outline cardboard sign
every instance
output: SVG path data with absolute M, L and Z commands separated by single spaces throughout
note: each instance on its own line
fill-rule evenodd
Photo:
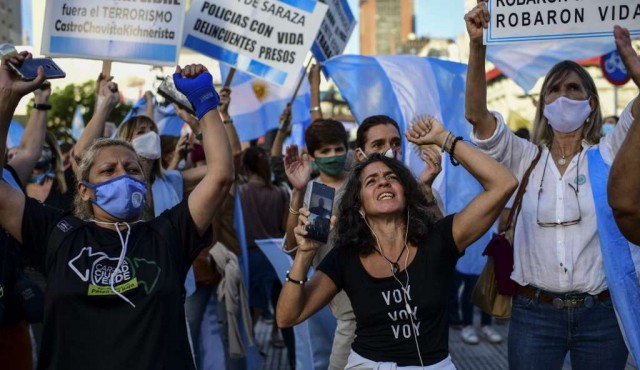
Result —
M 177 63 L 183 28 L 185 0 L 154 0 L 120 1 L 80 0 L 47 0 L 46 5 L 41 54 L 51 56 L 74 57 L 171 66 Z
M 328 10 L 323 20 L 315 40 L 311 49 L 317 62 L 322 62 L 335 56 L 342 54 L 354 29 L 357 22 L 348 4 L 347 0 L 319 0 L 328 5 Z
M 495 44 L 523 41 L 578 38 L 612 37 L 614 25 L 619 25 L 628 28 L 632 35 L 640 35 L 640 0 L 516 0 L 489 0 L 490 24 L 484 35 L 485 44 Z
M 279 85 L 288 86 L 295 84 L 304 60 L 314 40 L 327 9 L 327 5 L 311 0 L 194 0 L 185 20 L 185 46 L 248 73 Z

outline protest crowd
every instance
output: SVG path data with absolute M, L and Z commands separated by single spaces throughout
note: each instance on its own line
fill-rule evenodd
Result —
M 256 369 L 266 355 L 255 348 L 255 326 L 260 322 L 269 324 L 270 346 L 285 348 L 290 369 L 457 369 L 449 349 L 450 327 L 467 344 L 507 342 L 509 369 L 562 369 L 567 361 L 575 369 L 625 369 L 629 358 L 640 360 L 640 217 L 640 99 L 633 98 L 619 116 L 603 118 L 597 88 L 590 74 L 570 59 L 553 65 L 542 83 L 531 135 L 511 132 L 500 112 L 488 109 L 483 34 L 490 20 L 486 2 L 481 1 L 464 16 L 471 47 L 464 85 L 457 103 L 470 127 L 462 134 L 439 113 L 414 115 L 406 125 L 383 107 L 358 120 L 354 141 L 341 123 L 320 111 L 320 83 L 323 63 L 308 67 L 310 123 L 304 127 L 302 143 L 290 140 L 295 111 L 288 103 L 277 118 L 277 128 L 263 133 L 262 138 L 243 142 L 230 107 L 243 101 L 234 95 L 233 74 L 217 89 L 207 65 L 179 65 L 169 77 L 189 102 L 159 105 L 154 92 L 146 91 L 139 107 L 116 126 L 109 119 L 121 99 L 117 76 L 100 74 L 95 82 L 96 107 L 80 136 L 72 143 L 61 142 L 47 128 L 51 89 L 42 67 L 33 81 L 22 79 L 9 65 L 19 67 L 33 58 L 29 52 L 4 54 L 0 70 L 0 147 L 3 169 L 0 193 L 0 369 Z M 633 47 L 628 29 L 617 26 L 612 30 L 619 55 L 633 83 L 640 88 L 640 57 Z M 19 143 L 8 139 L 18 102 L 32 96 L 34 103 Z M 444 177 L 446 170 L 465 171 L 468 178 L 455 186 L 477 189 L 470 195 L 444 191 L 436 179 Z M 176 113 L 181 129 L 179 136 L 168 135 L 157 114 L 168 109 Z M 483 260 L 483 250 L 491 263 L 474 271 L 460 267 L 464 260 Z M 507 339 L 494 328 L 494 317 L 510 319 Z M 482 308 L 480 326 L 474 325 L 475 306 Z M 419 172 L 404 159 L 411 157 L 420 161 Z M 507 306 L 496 308 L 496 301 L 507 298 Z M 488 284 L 495 286 L 493 295 L 482 289 Z M 446 205 L 460 203 L 454 211 Z

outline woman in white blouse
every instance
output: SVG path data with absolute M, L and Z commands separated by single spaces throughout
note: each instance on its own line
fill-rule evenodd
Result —
M 627 244 L 614 253 L 607 253 L 615 244 L 609 236 L 616 228 L 606 226 L 613 218 L 606 204 L 606 183 L 608 168 L 625 138 L 634 116 L 640 115 L 640 99 L 636 99 L 625 109 L 613 134 L 601 138 L 602 119 L 596 86 L 588 73 L 576 63 L 569 61 L 560 62 L 550 70 L 543 83 L 534 123 L 532 143 L 519 138 L 510 131 L 499 113 L 488 111 L 486 101 L 485 61 L 486 49 L 482 41 L 482 33 L 489 19 L 486 3 L 482 1 L 464 17 L 470 38 L 470 50 L 466 95 L 466 117 L 474 126 L 472 138 L 479 148 L 510 169 L 520 181 L 541 149 L 541 155 L 529 178 L 516 226 L 514 245 L 514 269 L 511 277 L 517 284 L 509 333 L 509 369 L 561 369 L 568 351 L 574 369 L 624 369 L 628 353 L 613 307 L 621 314 L 621 324 L 631 350 L 638 357 L 638 341 L 636 308 L 624 299 L 626 295 L 639 296 L 637 276 L 625 285 L 619 282 L 611 259 L 625 252 L 633 270 L 633 252 Z M 629 71 L 629 63 L 640 63 L 640 59 L 633 50 L 627 30 L 617 27 L 614 32 L 618 48 Z M 605 195 L 603 201 L 600 191 L 603 187 Z

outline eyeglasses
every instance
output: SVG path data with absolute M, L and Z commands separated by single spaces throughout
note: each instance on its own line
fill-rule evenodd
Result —
M 540 208 L 540 196 L 544 187 L 542 187 L 550 153 L 548 154 L 543 171 L 542 177 L 539 186 L 537 203 L 536 216 L 537 224 L 541 227 L 569 226 L 577 224 L 581 221 L 581 210 L 579 200 L 579 185 L 580 185 L 578 173 L 579 166 L 580 162 L 580 158 L 582 151 L 579 152 L 576 168 L 576 181 L 577 187 L 574 187 L 570 181 L 568 185 L 573 191 L 576 197 L 576 202 L 578 210 L 578 214 L 577 218 L 571 220 L 563 221 L 558 220 L 549 222 L 543 221 L 540 220 L 539 210 Z

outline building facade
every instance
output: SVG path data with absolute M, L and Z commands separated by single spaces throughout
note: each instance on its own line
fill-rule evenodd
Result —
M 0 0 L 0 43 L 6 43 L 14 45 L 18 45 L 23 44 L 22 34 L 21 13 L 21 0 Z
M 387 55 L 396 54 L 401 45 L 406 42 L 415 31 L 414 22 L 414 15 L 413 0 L 360 0 L 360 53 L 363 55 Z

